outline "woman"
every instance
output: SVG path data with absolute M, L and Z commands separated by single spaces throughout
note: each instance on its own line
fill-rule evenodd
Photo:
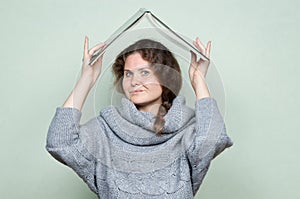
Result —
M 233 143 L 226 134 L 226 129 L 215 100 L 210 95 L 205 79 L 209 63 L 201 59 L 197 61 L 196 55 L 192 53 L 189 75 L 196 97 L 195 110 L 187 107 L 183 96 L 178 96 L 182 81 L 180 67 L 171 52 L 164 46 L 158 42 L 146 39 L 138 41 L 121 52 L 113 65 L 113 71 L 115 75 L 115 84 L 120 92 L 125 94 L 120 107 L 109 106 L 101 111 L 98 117 L 92 119 L 84 125 L 80 125 L 81 110 L 87 95 L 95 83 L 101 71 L 101 58 L 91 66 L 89 64 L 92 54 L 105 46 L 100 44 L 88 50 L 88 37 L 85 41 L 83 63 L 81 77 L 63 106 L 58 108 L 49 128 L 47 140 L 47 149 L 56 159 L 72 168 L 100 198 L 167 198 L 174 199 L 193 198 L 200 186 L 212 159 Z M 195 47 L 209 58 L 211 42 L 205 48 L 198 38 L 194 42 Z

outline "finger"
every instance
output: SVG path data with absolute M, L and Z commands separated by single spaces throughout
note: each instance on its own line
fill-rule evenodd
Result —
M 96 71 L 100 72 L 102 67 L 102 63 L 103 53 L 96 61 L 93 65 Z
M 193 51 L 189 51 L 191 52 L 191 63 L 195 63 L 196 61 L 196 55 Z
M 196 41 L 197 40 L 193 41 L 193 43 L 198 50 L 200 50 L 200 47 Z
M 199 38 L 198 36 L 196 39 L 197 44 L 202 47 L 204 48 L 204 45 Z
M 196 43 L 196 39 L 194 42 L 193 40 L 193 44 L 196 46 L 199 44 Z
M 89 41 L 87 36 L 85 36 L 84 49 L 84 56 L 85 58 L 89 56 L 88 51 L 89 46 L 88 43 Z
M 96 45 L 90 49 L 88 53 L 90 56 L 94 54 L 94 52 L 95 52 L 100 49 L 104 47 L 105 45 L 105 43 L 100 43 Z
M 196 45 L 200 51 L 200 52 L 205 53 L 205 47 L 198 37 L 196 39 Z
M 210 57 L 211 43 L 211 42 L 210 40 L 207 44 L 206 49 L 206 55 L 209 59 Z
M 196 55 L 193 51 L 189 51 L 191 52 L 191 61 L 190 65 L 189 72 L 190 77 L 192 77 L 194 72 L 196 68 L 196 64 L 195 66 L 196 62 Z

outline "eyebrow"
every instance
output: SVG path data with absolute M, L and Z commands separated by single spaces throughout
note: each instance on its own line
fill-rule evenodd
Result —
M 141 68 L 138 68 L 138 71 L 140 71 L 144 69 L 150 69 L 150 66 L 143 66 L 145 65 L 141 66 Z M 123 70 L 126 71 L 131 71 L 133 70 L 125 69 Z

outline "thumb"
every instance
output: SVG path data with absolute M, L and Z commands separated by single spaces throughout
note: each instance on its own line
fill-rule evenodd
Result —
M 191 60 L 190 64 L 189 71 L 190 78 L 192 78 L 193 75 L 195 70 L 196 70 L 196 55 L 193 51 L 189 51 L 191 52 Z

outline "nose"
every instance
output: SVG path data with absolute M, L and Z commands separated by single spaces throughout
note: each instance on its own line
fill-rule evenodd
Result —
M 131 83 L 131 84 L 133 87 L 136 86 L 140 85 L 141 83 L 140 79 L 138 75 L 134 74 L 133 76 L 132 74 Z

